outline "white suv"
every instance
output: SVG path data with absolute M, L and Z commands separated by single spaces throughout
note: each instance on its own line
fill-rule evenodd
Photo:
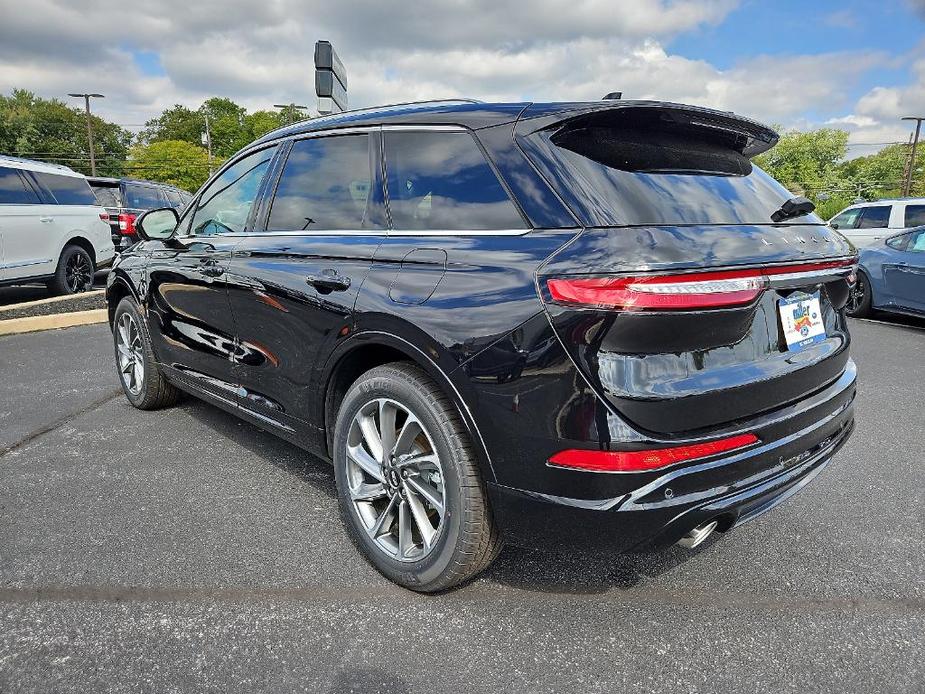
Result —
M 0 285 L 45 282 L 53 293 L 66 294 L 84 291 L 92 287 L 95 270 L 111 264 L 115 254 L 107 213 L 98 203 L 85 177 L 66 167 L 0 155 Z
M 830 220 L 829 225 L 848 238 L 858 248 L 864 247 L 880 239 L 897 233 L 903 229 L 925 225 L 925 198 L 905 198 L 861 203 L 848 207 Z

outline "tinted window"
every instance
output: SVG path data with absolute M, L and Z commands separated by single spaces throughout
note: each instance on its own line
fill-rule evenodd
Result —
M 905 235 L 899 236 L 888 239 L 885 242 L 888 247 L 898 250 L 904 250 L 909 239 L 909 235 L 907 234 Z
M 210 183 L 201 196 L 189 231 L 190 235 L 209 235 L 223 233 L 238 233 L 244 230 L 263 178 L 266 173 L 276 147 L 251 154 L 233 164 Z
M 118 186 L 102 185 L 98 185 L 90 184 L 99 205 L 106 207 L 121 207 L 120 192 Z
M 34 176 L 50 191 L 58 204 L 63 205 L 98 205 L 97 201 L 87 181 L 83 177 L 61 175 L 38 172 L 33 172 Z
M 908 244 L 905 249 L 908 252 L 925 253 L 925 231 L 920 231 L 910 235 Z
M 722 128 L 678 124 L 626 108 L 626 114 L 619 111 L 592 115 L 521 139 L 526 151 L 588 226 L 701 224 L 769 224 L 772 215 L 792 194 L 734 148 L 741 145 Z M 792 223 L 819 223 L 817 216 L 809 215 L 793 219 Z
M 499 230 L 525 228 L 523 220 L 471 135 L 464 132 L 386 132 L 384 137 L 387 168 L 387 187 L 393 229 L 400 230 Z
M 18 170 L 4 167 L 0 167 L 0 204 L 33 204 L 41 202 L 38 196 L 32 189 L 23 179 Z
M 181 208 L 183 204 L 180 196 L 178 192 L 170 189 L 163 189 L 163 193 L 167 196 L 168 204 L 172 207 L 177 208 Z
M 907 205 L 905 210 L 904 227 L 913 227 L 925 225 L 925 205 Z
M 125 189 L 126 207 L 145 210 L 158 208 L 168 206 L 167 202 L 160 189 L 150 186 L 128 183 L 124 187 Z
M 368 135 L 350 135 L 301 140 L 294 143 L 283 170 L 272 205 L 268 225 L 269 230 L 356 230 L 376 227 L 369 217 L 372 187 Z
M 859 229 L 880 228 L 888 227 L 892 206 L 888 205 L 875 206 L 863 208 L 857 228 Z
M 855 208 L 842 212 L 831 220 L 831 224 L 839 229 L 853 229 L 862 208 Z

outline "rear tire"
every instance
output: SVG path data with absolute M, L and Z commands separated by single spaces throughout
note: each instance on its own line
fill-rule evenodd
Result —
M 113 331 L 116 364 L 123 391 L 131 404 L 138 409 L 147 410 L 157 409 L 175 404 L 181 398 L 181 391 L 168 382 L 155 359 L 147 326 L 136 302 L 130 297 L 125 297 L 119 303 L 114 314 Z
M 863 318 L 871 315 L 872 303 L 872 290 L 870 282 L 866 275 L 862 272 L 858 270 L 856 283 L 849 288 L 849 295 L 846 307 L 846 312 L 848 316 L 856 318 Z
M 436 592 L 456 586 L 484 570 L 498 554 L 501 543 L 472 446 L 455 406 L 427 374 L 415 365 L 400 362 L 374 368 L 363 375 L 349 388 L 337 416 L 334 438 L 335 475 L 342 519 L 357 548 L 380 573 L 399 585 L 420 592 Z
M 73 244 L 65 246 L 62 252 L 54 276 L 47 284 L 50 293 L 54 295 L 67 295 L 85 292 L 92 288 L 96 269 L 92 257 L 84 248 Z

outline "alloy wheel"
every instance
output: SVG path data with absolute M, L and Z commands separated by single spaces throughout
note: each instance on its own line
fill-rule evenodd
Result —
M 857 312 L 863 304 L 866 290 L 862 273 L 857 273 L 856 282 L 849 287 L 849 294 L 846 306 L 848 312 L 853 313 Z
M 92 286 L 93 280 L 93 270 L 91 260 L 83 253 L 78 252 L 72 254 L 67 260 L 65 266 L 65 283 L 70 293 L 78 293 L 86 291 Z
M 346 480 L 353 509 L 377 548 L 391 558 L 400 561 L 419 561 L 432 551 L 443 528 L 446 511 L 446 494 L 442 465 L 431 436 L 422 423 L 406 406 L 393 399 L 380 398 L 370 401 L 361 407 L 351 422 L 346 445 Z
M 141 391 L 144 385 L 144 370 L 143 345 L 140 331 L 135 318 L 129 313 L 123 313 L 118 321 L 116 341 L 120 376 L 127 391 L 131 394 L 137 396 Z

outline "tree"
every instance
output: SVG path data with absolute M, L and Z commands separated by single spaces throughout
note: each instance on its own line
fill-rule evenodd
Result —
M 892 144 L 871 155 L 856 158 L 846 162 L 842 166 L 843 175 L 858 186 L 861 195 L 874 199 L 884 197 L 897 197 L 901 195 L 904 175 L 910 148 L 908 144 Z M 913 174 L 910 195 L 925 195 L 925 171 L 920 160 Z
M 144 144 L 163 141 L 184 141 L 194 145 L 199 145 L 204 127 L 204 120 L 202 114 L 177 103 L 174 107 L 162 112 L 160 116 L 147 121 L 144 128 L 139 135 L 139 141 Z
M 168 183 L 194 193 L 209 176 L 208 154 L 203 147 L 181 140 L 165 140 L 135 146 L 131 149 L 130 159 L 126 165 L 127 171 L 134 177 Z M 220 164 L 216 160 L 215 167 Z
M 57 99 L 48 100 L 35 96 L 32 92 L 16 89 L 9 97 L 0 95 L 0 152 L 67 165 L 85 174 L 90 174 L 89 147 L 86 126 L 86 117 L 83 108 L 72 107 Z M 131 139 L 131 133 L 95 115 L 91 117 L 94 138 L 94 151 L 99 175 L 117 176 L 121 174 Z

